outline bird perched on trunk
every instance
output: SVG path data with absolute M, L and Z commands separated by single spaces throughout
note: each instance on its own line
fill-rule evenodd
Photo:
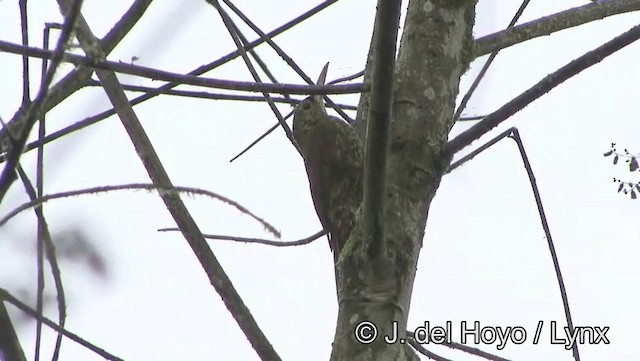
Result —
M 324 229 L 328 232 L 329 244 L 336 262 L 355 224 L 356 213 L 362 199 L 363 155 L 363 148 L 354 128 L 343 120 L 327 114 L 322 95 L 315 95 L 307 98 L 297 105 L 294 111 L 293 126 L 293 135 L 300 148 L 308 177 L 311 194 L 317 215 Z M 316 85 L 324 85 L 329 64 L 327 62 L 320 75 Z

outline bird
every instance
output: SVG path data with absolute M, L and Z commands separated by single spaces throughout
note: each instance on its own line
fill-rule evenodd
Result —
M 310 192 L 317 215 L 328 237 L 330 247 L 337 265 L 340 254 L 356 223 L 356 214 L 362 200 L 363 166 L 363 147 L 353 126 L 339 118 L 327 114 L 322 95 L 311 95 L 295 106 L 293 120 L 293 137 L 298 144 L 304 163 L 309 182 Z M 329 63 L 323 68 L 316 85 L 324 85 Z

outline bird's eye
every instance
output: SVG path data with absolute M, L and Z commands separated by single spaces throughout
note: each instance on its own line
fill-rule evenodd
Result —
M 311 103 L 308 101 L 303 101 L 301 105 L 303 110 L 309 110 L 311 107 Z

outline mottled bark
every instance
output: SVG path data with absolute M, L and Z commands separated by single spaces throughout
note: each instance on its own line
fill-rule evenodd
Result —
M 392 324 L 396 322 L 400 337 L 404 337 L 417 262 L 422 243 L 429 207 L 450 159 L 443 159 L 441 152 L 453 123 L 453 116 L 460 78 L 467 68 L 472 56 L 472 31 L 476 0 L 436 1 L 410 0 L 396 65 L 396 80 L 388 166 L 385 218 L 386 247 L 381 256 L 372 258 L 367 251 L 367 240 L 362 238 L 361 217 L 343 252 L 339 263 L 341 295 L 336 332 L 331 360 L 412 360 L 418 358 L 406 344 L 384 342 L 383 337 L 392 333 Z M 376 325 L 378 332 L 377 340 L 367 345 L 359 344 L 354 335 L 354 330 L 361 321 L 369 321 Z M 363 130 L 364 112 L 368 99 L 361 99 L 357 127 Z M 366 67 L 372 67 L 371 60 Z

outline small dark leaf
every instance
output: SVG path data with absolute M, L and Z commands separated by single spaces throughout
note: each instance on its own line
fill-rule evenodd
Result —
M 614 159 L 613 160 L 613 164 L 616 165 L 619 159 L 618 155 L 615 155 Z
M 640 182 L 635 185 L 637 186 L 635 186 L 639 193 L 640 191 Z
M 606 152 L 602 155 L 605 157 L 607 157 L 613 154 L 613 151 L 611 150 Z
M 637 197 L 636 192 L 632 189 L 630 193 L 631 193 L 631 199 L 636 199 Z
M 620 183 L 619 187 L 618 188 L 618 193 L 621 192 L 624 186 L 624 183 Z
M 638 170 L 639 166 L 637 158 L 633 157 L 635 158 L 631 158 L 631 160 L 629 163 L 629 168 L 630 172 L 632 172 L 636 170 Z

